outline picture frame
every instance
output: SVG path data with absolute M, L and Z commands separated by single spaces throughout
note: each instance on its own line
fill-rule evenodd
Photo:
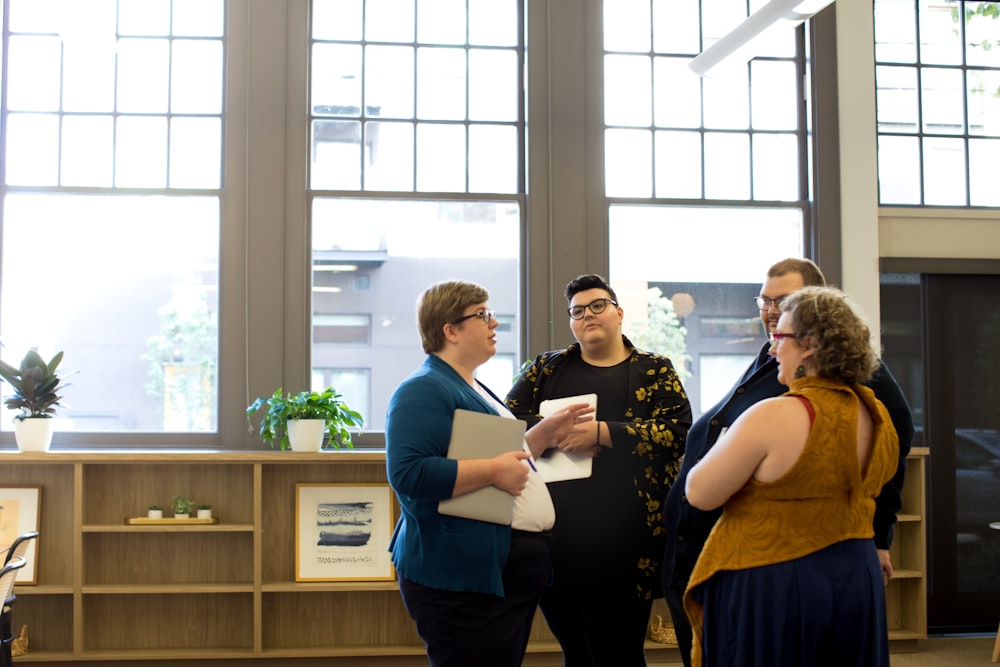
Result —
M 6 550 L 20 536 L 27 533 L 40 530 L 40 512 L 41 486 L 22 485 L 0 487 L 0 548 L 6 557 Z M 36 549 L 38 539 L 33 539 L 28 542 L 25 566 L 18 571 L 15 583 L 22 585 L 33 585 L 37 584 L 36 567 L 37 562 Z
M 295 581 L 300 582 L 370 581 L 395 580 L 395 573 L 388 547 L 394 524 L 393 497 L 389 484 L 297 483 L 295 509 L 296 532 L 295 557 Z

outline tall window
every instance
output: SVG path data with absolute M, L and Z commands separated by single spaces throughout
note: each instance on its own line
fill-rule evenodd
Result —
M 667 2 L 660 0 L 604 1 L 604 62 L 605 190 L 608 200 L 610 275 L 626 313 L 625 331 L 638 346 L 670 356 L 684 380 L 696 417 L 723 396 L 765 340 L 754 302 L 769 265 L 782 258 L 803 255 L 809 196 L 804 166 L 808 150 L 805 117 L 803 30 L 775 34 L 749 63 L 730 66 L 717 78 L 699 78 L 686 66 L 691 59 L 741 22 L 764 2 Z
M 371 400 L 365 430 L 382 430 L 388 399 L 398 383 L 423 360 L 415 323 L 415 300 L 423 289 L 436 281 L 457 278 L 478 282 L 490 292 L 490 307 L 518 319 L 523 182 L 522 6 L 518 0 L 312 0 L 310 100 L 310 175 L 312 259 L 312 368 L 371 369 Z M 498 356 L 479 371 L 497 393 L 506 393 L 513 375 L 511 359 L 520 349 L 516 326 L 498 334 Z M 330 322 L 353 322 L 369 318 L 368 336 L 329 336 Z M 314 371 L 314 381 L 327 382 L 327 376 Z
M 218 294 L 225 17 L 223 0 L 113 0 L 56 3 L 33 0 L 6 0 L 3 38 L 5 46 L 0 187 L 2 234 L 2 290 L 0 294 L 0 333 L 3 359 L 14 366 L 33 345 L 46 360 L 64 350 L 63 370 L 77 371 L 64 394 L 65 409 L 59 411 L 60 431 L 213 432 L 217 427 Z M 2 420 L 0 430 L 10 430 L 9 418 Z
M 991 207 L 1000 206 L 1000 190 L 996 186 L 996 169 L 1000 153 L 1000 3 L 953 0 L 945 3 L 926 0 L 875 0 L 875 40 L 880 204 Z

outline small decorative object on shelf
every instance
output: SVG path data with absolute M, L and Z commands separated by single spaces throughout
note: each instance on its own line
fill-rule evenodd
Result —
M 678 644 L 675 631 L 671 623 L 664 621 L 662 615 L 656 614 L 650 622 L 649 635 L 649 639 L 658 643 L 671 644 Z
M 0 376 L 14 389 L 14 393 L 5 399 L 6 407 L 21 412 L 14 417 L 15 439 L 20 451 L 47 451 L 52 441 L 55 407 L 61 407 L 59 391 L 66 386 L 56 371 L 63 358 L 63 351 L 58 352 L 47 364 L 34 347 L 25 354 L 18 369 L 0 360 Z
M 206 505 L 202 504 L 197 506 L 197 519 L 208 519 L 212 518 L 212 508 L 210 505 Z
M 28 646 L 29 642 L 27 630 L 27 625 L 22 625 L 19 635 L 10 641 L 11 652 L 11 656 L 15 657 L 24 655 L 28 653 Z
M 266 407 L 259 432 L 262 441 L 273 447 L 276 438 L 282 451 L 290 447 L 297 451 L 319 451 L 324 445 L 336 449 L 341 447 L 354 448 L 348 427 L 362 429 L 363 416 L 352 409 L 343 401 L 343 397 L 330 386 L 322 392 L 302 391 L 297 394 L 283 395 L 283 389 L 279 387 L 270 397 L 259 397 L 245 409 L 252 433 L 253 427 L 250 417 L 262 408 Z M 300 426 L 314 420 L 318 427 L 313 431 L 308 443 L 300 442 L 296 436 Z
M 171 503 L 174 514 L 174 518 L 179 519 L 188 519 L 192 510 L 196 508 L 196 503 L 180 495 L 175 495 L 172 499 Z
M 147 518 L 152 519 L 163 519 L 163 507 L 156 505 L 150 505 L 147 510 Z

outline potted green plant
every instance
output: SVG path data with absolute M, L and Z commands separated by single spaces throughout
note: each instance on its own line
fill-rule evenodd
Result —
M 199 504 L 197 507 L 197 513 L 196 515 L 198 519 L 212 519 L 212 506 L 205 504 Z
M 190 500 L 183 496 L 179 495 L 176 495 L 172 498 L 171 503 L 174 514 L 174 518 L 179 519 L 186 519 L 190 517 L 190 512 L 198 506 L 194 501 Z
M 290 447 L 298 451 L 319 451 L 324 444 L 324 435 L 328 436 L 324 445 L 337 449 L 342 446 L 354 448 L 349 427 L 362 428 L 364 417 L 347 405 L 341 394 L 329 387 L 321 392 L 303 391 L 296 394 L 284 394 L 280 387 L 269 397 L 260 397 L 248 406 L 246 413 L 252 429 L 251 415 L 266 407 L 261 421 L 259 435 L 264 442 L 273 447 L 276 439 L 282 451 Z M 311 429 L 311 432 L 299 433 Z
M 63 351 L 58 352 L 47 364 L 34 346 L 25 355 L 18 367 L 14 367 L 0 360 L 0 375 L 14 390 L 14 394 L 4 400 L 8 408 L 22 411 L 14 417 L 16 440 L 21 451 L 47 451 L 51 443 L 55 408 L 62 407 L 60 392 L 66 385 L 56 372 L 63 358 Z
M 156 505 L 150 505 L 147 509 L 147 518 L 153 520 L 158 520 L 163 518 L 163 510 L 162 506 Z

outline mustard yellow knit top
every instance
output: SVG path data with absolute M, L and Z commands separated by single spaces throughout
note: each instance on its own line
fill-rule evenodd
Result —
M 803 396 L 814 407 L 815 419 L 805 446 L 798 460 L 786 474 L 774 482 L 762 483 L 752 478 L 726 502 L 720 519 L 714 527 L 695 566 L 685 595 L 684 604 L 694 631 L 692 664 L 701 665 L 702 608 L 692 599 L 692 591 L 718 571 L 737 570 L 784 562 L 805 556 L 844 540 L 873 537 L 874 499 L 894 474 L 898 463 L 898 438 L 884 406 L 868 388 L 815 377 L 793 380 L 786 396 Z M 874 442 L 867 468 L 862 470 L 857 462 L 857 400 L 866 405 L 873 416 Z

